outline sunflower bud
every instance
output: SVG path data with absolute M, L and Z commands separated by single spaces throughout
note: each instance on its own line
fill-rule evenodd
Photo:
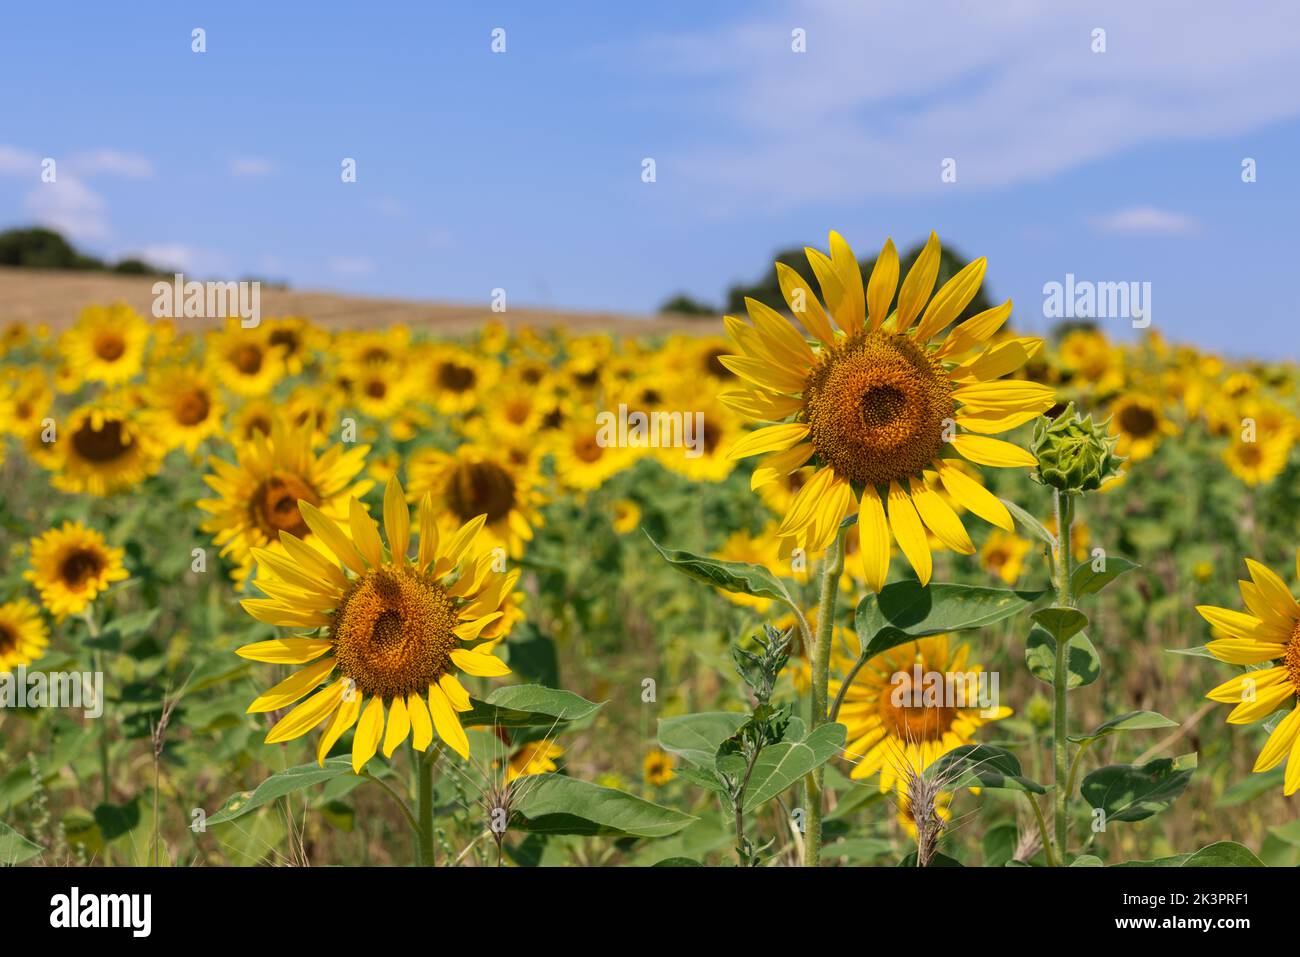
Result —
M 1095 490 L 1108 480 L 1119 475 L 1125 458 L 1114 454 L 1118 438 L 1108 433 L 1109 420 L 1094 424 L 1091 417 L 1079 417 L 1071 402 L 1060 415 L 1048 424 L 1040 420 L 1035 428 L 1032 449 L 1039 462 L 1033 477 L 1042 484 L 1073 493 Z
M 1041 730 L 1050 726 L 1053 719 L 1053 706 L 1043 695 L 1036 693 L 1028 702 L 1026 709 L 1026 716 L 1035 727 Z

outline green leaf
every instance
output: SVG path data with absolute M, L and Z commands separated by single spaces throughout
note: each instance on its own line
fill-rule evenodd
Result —
M 676 777 L 715 793 L 722 794 L 726 793 L 726 789 L 715 773 L 703 768 L 686 767 L 688 768 L 678 768 L 675 772 Z
M 1035 611 L 1030 617 L 1037 625 L 1045 630 L 1057 641 L 1067 640 L 1080 632 L 1087 626 L 1089 619 L 1083 612 L 1071 607 L 1052 606 Z
M 703 865 L 698 861 L 694 859 L 686 857 L 668 857 L 652 865 L 654 867 L 702 867 Z
M 1282 789 L 1286 770 L 1285 765 L 1281 765 L 1269 771 L 1258 773 L 1251 773 L 1225 790 L 1215 803 L 1215 808 L 1226 808 L 1238 806 L 1262 794 Z
M 942 756 L 925 770 L 924 776 L 932 780 L 939 779 L 943 781 L 945 791 L 968 787 L 982 787 L 1024 791 L 1038 794 L 1047 793 L 1045 787 L 1023 776 L 1019 760 L 1009 750 L 991 745 L 976 744 L 961 746 Z
M 549 729 L 586 718 L 602 707 L 602 703 L 594 703 L 566 690 L 546 688 L 538 685 L 515 685 L 498 687 L 483 700 L 471 699 L 472 709 L 458 715 L 464 727 L 487 726 L 507 728 L 545 727 Z
M 1090 743 L 1106 736 L 1123 731 L 1148 730 L 1178 726 L 1176 722 L 1156 712 L 1140 710 L 1127 713 L 1107 720 L 1085 735 L 1068 737 L 1070 741 L 1077 743 Z
M 1019 614 L 1044 595 L 1044 591 L 1016 591 L 979 586 L 939 583 L 924 587 L 912 579 L 888 584 L 877 594 L 868 594 L 857 606 L 855 624 L 857 634 L 864 647 L 864 657 L 868 659 L 906 642 L 921 637 L 982 627 Z
M 682 550 L 664 549 L 646 532 L 647 537 L 665 560 L 677 570 L 693 579 L 729 592 L 745 594 L 786 602 L 786 592 L 777 579 L 764 567 L 746 563 L 722 561 Z
M 1100 867 L 1104 866 L 1100 858 L 1093 855 L 1084 854 L 1077 857 L 1072 861 L 1069 866 L 1074 867 Z
M 712 769 L 719 746 L 734 734 L 747 721 L 747 715 L 737 712 L 702 712 L 667 718 L 661 718 L 658 722 L 658 738 L 660 746 L 666 751 L 702 768 Z
M 755 762 L 744 797 L 743 811 L 749 812 L 774 797 L 837 754 L 843 746 L 847 732 L 845 726 L 837 723 L 829 723 L 821 726 L 799 741 L 784 741 L 763 749 Z
M 352 773 L 351 757 L 346 755 L 327 759 L 322 767 L 314 763 L 296 766 L 277 773 L 268 778 L 251 791 L 238 792 L 227 799 L 218 812 L 206 820 L 209 825 L 219 824 L 234 820 L 283 796 L 324 782 L 345 773 Z
M 1184 860 L 1181 866 L 1186 867 L 1264 867 L 1264 863 L 1252 852 L 1241 844 L 1229 841 L 1220 841 L 1207 846 L 1193 853 Z
M 1099 556 L 1097 559 L 1081 564 L 1074 569 L 1071 575 L 1071 586 L 1073 594 L 1077 597 L 1098 592 L 1116 578 L 1128 571 L 1142 567 L 1131 560 L 1117 556 Z M 1102 566 L 1102 571 L 1095 570 L 1093 566 L 1099 562 Z
M 1090 640 L 1083 634 L 1076 634 L 1070 639 L 1067 656 L 1067 691 L 1093 683 L 1100 676 L 1101 666 L 1099 655 Z M 1025 658 L 1028 669 L 1036 677 L 1049 684 L 1054 683 L 1057 642 L 1046 629 L 1036 624 L 1031 630 L 1026 643 Z
M 138 795 L 125 804 L 117 805 L 102 802 L 94 810 L 93 815 L 104 841 L 111 841 L 131 831 L 140 823 L 141 815 Z
M 536 783 L 530 783 L 515 806 L 510 825 L 528 833 L 594 835 L 657 838 L 676 833 L 696 820 L 693 816 L 649 802 L 628 793 L 559 774 L 536 775 Z
M 1024 509 L 1013 501 L 1006 499 L 1000 499 L 1012 515 L 1018 525 L 1027 532 L 1055 550 L 1058 544 L 1054 535 L 1043 526 L 1040 522 Z
M 1209 652 L 1207 646 L 1196 646 L 1188 648 L 1176 648 L 1164 649 L 1167 653 L 1206 658 L 1216 660 L 1213 654 Z
M 1106 822 L 1121 821 L 1133 822 L 1143 820 L 1166 809 L 1186 790 L 1196 766 L 1195 753 L 1174 758 L 1158 759 L 1141 766 L 1123 765 L 1108 765 L 1091 772 L 1082 781 L 1081 793 L 1091 806 L 1104 812 Z
M 0 865 L 11 866 L 24 862 L 43 853 L 45 849 L 28 839 L 5 823 L 0 821 Z

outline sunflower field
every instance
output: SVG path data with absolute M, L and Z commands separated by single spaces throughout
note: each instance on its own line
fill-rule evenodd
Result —
M 1300 865 L 1300 830 L 1290 800 L 1300 786 L 1300 605 L 1297 600 L 1297 367 L 1229 360 L 1147 334 L 1121 343 L 1089 323 L 1061 326 L 1046 340 L 1019 334 L 1010 302 L 975 311 L 985 260 L 941 277 L 936 235 L 907 269 L 889 240 L 866 266 L 834 232 L 801 270 L 777 263 L 780 301 L 747 300 L 747 316 L 697 319 L 692 334 L 578 333 L 484 321 L 477 335 L 452 340 L 426 328 L 328 329 L 305 317 L 193 320 L 143 317 L 119 302 L 88 308 L 59 331 L 9 324 L 0 348 L 0 865 L 817 866 L 1098 866 L 1124 863 Z

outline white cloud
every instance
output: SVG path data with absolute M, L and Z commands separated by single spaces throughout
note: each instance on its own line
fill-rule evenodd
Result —
M 77 177 L 69 174 L 59 174 L 55 182 L 38 184 L 25 198 L 24 207 L 37 223 L 54 229 L 77 241 L 96 241 L 106 239 L 111 233 L 106 216 L 106 202 Z
M 1038 180 L 1151 142 L 1236 135 L 1300 113 L 1300 6 L 1291 0 L 1259 0 L 1245 17 L 1228 6 L 1167 0 L 1070 5 L 1017 2 L 978 4 L 957 0 L 883 0 L 869 4 L 801 0 L 712 32 L 662 37 L 644 51 L 653 69 L 681 73 L 697 90 L 693 100 L 716 133 L 714 146 L 688 147 L 660 160 L 660 178 L 675 167 L 699 193 L 706 190 L 729 208 L 752 208 L 755 202 L 784 205 L 969 187 L 995 188 Z M 949 156 L 957 160 L 957 186 L 940 183 L 940 162 Z M 791 52 L 791 30 L 806 30 L 807 53 Z M 1091 52 L 1092 29 L 1105 28 L 1107 53 Z
M 272 175 L 276 172 L 277 166 L 273 161 L 260 157 L 243 156 L 231 158 L 229 166 L 231 175 L 243 178 L 260 178 Z
M 139 154 L 125 152 L 109 148 L 99 148 L 72 155 L 67 162 L 67 166 L 78 174 L 87 176 L 101 174 L 130 178 L 151 178 L 155 171 L 151 161 Z
M 35 178 L 40 175 L 40 158 L 33 153 L 11 146 L 0 144 L 0 175 L 9 175 L 18 176 L 29 175 Z
M 1098 231 L 1112 233 L 1188 235 L 1200 232 L 1200 224 L 1189 216 L 1151 206 L 1136 206 L 1118 210 L 1093 219 L 1092 224 Z

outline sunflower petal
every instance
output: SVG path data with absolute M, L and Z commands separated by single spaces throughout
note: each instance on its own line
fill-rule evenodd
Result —
M 805 376 L 798 371 L 766 361 L 744 356 L 723 355 L 719 357 L 719 362 L 726 368 L 747 381 L 764 389 L 791 394 L 797 394 L 803 390 Z
M 1032 453 L 1014 444 L 998 439 L 980 435 L 958 433 L 953 436 L 950 444 L 963 457 L 978 464 L 994 467 L 1032 467 L 1038 463 Z
M 454 674 L 446 673 L 439 678 L 438 683 L 447 697 L 453 709 L 459 712 L 471 710 L 472 706 L 469 694 Z
M 1247 558 L 1246 563 L 1252 578 L 1266 602 L 1278 613 L 1293 622 L 1300 620 L 1300 608 L 1284 581 L 1270 569 L 1255 560 Z
M 938 358 L 961 355 L 988 341 L 1006 322 L 1012 311 L 1012 301 L 1008 300 L 1000 305 L 984 311 L 960 323 L 950 332 L 937 352 Z
M 755 490 L 783 478 L 802 466 L 812 457 L 814 450 L 811 443 L 802 443 L 784 451 L 770 454 L 757 465 L 751 475 L 750 488 Z
M 246 659 L 260 662 L 286 664 L 305 664 L 318 658 L 335 647 L 333 641 L 328 639 L 304 638 L 279 638 L 249 644 L 236 649 L 236 654 Z
M 424 571 L 435 561 L 439 543 L 439 534 L 431 495 L 427 492 L 422 498 L 419 509 L 419 530 L 418 559 L 420 570 Z
M 958 504 L 996 526 L 1006 531 L 1014 531 L 1014 524 L 1009 511 L 1003 503 L 978 482 L 967 475 L 956 466 L 941 459 L 933 463 L 943 486 Z
M 859 549 L 863 563 L 866 584 L 875 592 L 880 592 L 887 579 L 890 560 L 891 542 L 885 511 L 877 490 L 870 485 L 863 490 L 859 507 Z
M 922 521 L 946 547 L 960 554 L 971 555 L 975 550 L 961 520 L 943 498 L 926 484 L 924 480 L 913 477 L 909 480 L 912 500 Z
M 875 261 L 868 284 L 866 296 L 871 331 L 878 330 L 887 318 L 897 287 L 900 270 L 898 253 L 891 239 L 887 239 Z
M 331 718 L 318 743 L 317 752 L 318 765 L 322 766 L 331 749 L 341 736 L 355 724 L 360 713 L 361 695 L 352 684 L 350 688 L 346 682 L 340 705 Z
M 355 546 L 370 567 L 377 567 L 383 564 L 383 547 L 377 524 L 368 514 L 363 504 L 355 497 L 350 500 L 349 507 L 350 511 L 349 522 Z
M 930 301 L 915 332 L 916 341 L 925 342 L 952 323 L 976 295 L 983 280 L 987 264 L 986 258 L 981 257 L 968 264 L 944 284 Z
M 847 241 L 837 232 L 831 231 L 829 235 L 829 245 L 832 263 L 843 292 L 840 308 L 835 314 L 836 321 L 845 332 L 852 335 L 862 329 L 866 318 L 866 309 L 861 268 Z
M 461 724 L 445 694 L 438 685 L 430 685 L 428 693 L 428 702 L 431 719 L 439 737 L 463 758 L 469 759 L 469 746 L 468 739 Z
M 1266 772 L 1277 766 L 1291 751 L 1300 732 L 1300 707 L 1295 707 L 1278 725 L 1271 733 L 1265 746 L 1259 754 L 1253 769 L 1256 773 Z
M 890 527 L 904 554 L 915 571 L 922 586 L 928 585 L 932 572 L 932 560 L 929 544 L 919 516 L 907 492 L 895 480 L 890 483 L 888 498 L 888 518 Z
M 367 568 L 365 561 L 352 543 L 337 524 L 309 502 L 300 499 L 299 504 L 300 515 L 313 533 L 319 537 L 344 565 L 358 575 L 365 575 Z
M 465 649 L 457 648 L 450 652 L 451 661 L 462 671 L 469 675 L 477 677 L 497 677 L 506 675 L 510 673 L 510 669 L 504 662 L 492 655 Z
M 282 718 L 268 733 L 264 742 L 270 744 L 295 739 L 305 734 L 324 720 L 339 706 L 346 684 L 346 679 L 340 679 L 298 705 Z
M 906 331 L 919 313 L 932 292 L 939 271 L 941 250 L 937 235 L 932 231 L 924 247 L 903 282 L 899 293 L 897 315 L 893 331 L 900 333 Z
M 393 560 L 400 567 L 405 565 L 407 553 L 409 549 L 410 527 L 410 515 L 404 492 L 395 474 L 389 478 L 385 491 L 384 504 L 384 518 L 390 553 Z
M 411 723 L 405 699 L 399 696 L 394 697 L 389 707 L 389 714 L 382 748 L 385 758 L 390 757 L 395 749 L 406 740 L 410 733 Z
M 749 433 L 734 444 L 728 454 L 728 459 L 734 461 L 748 456 L 783 451 L 797 444 L 809 435 L 810 427 L 805 423 L 788 423 L 764 427 Z
M 371 698 L 360 716 L 353 742 L 352 762 L 355 773 L 360 774 L 365 765 L 377 752 L 384 728 L 384 711 L 381 699 L 376 696 Z
M 828 347 L 835 345 L 835 333 L 818 299 L 803 278 L 792 268 L 786 264 L 778 261 L 775 265 L 780 287 L 793 316 L 800 322 L 807 331 Z
M 423 697 L 417 694 L 410 694 L 406 700 L 406 706 L 411 726 L 412 741 L 414 749 L 418 752 L 426 751 L 432 742 L 434 731 L 430 713 Z
M 247 713 L 262 713 L 283 708 L 305 696 L 314 689 L 333 671 L 337 663 L 334 658 L 327 658 L 307 666 L 276 685 L 255 699 L 247 709 Z

